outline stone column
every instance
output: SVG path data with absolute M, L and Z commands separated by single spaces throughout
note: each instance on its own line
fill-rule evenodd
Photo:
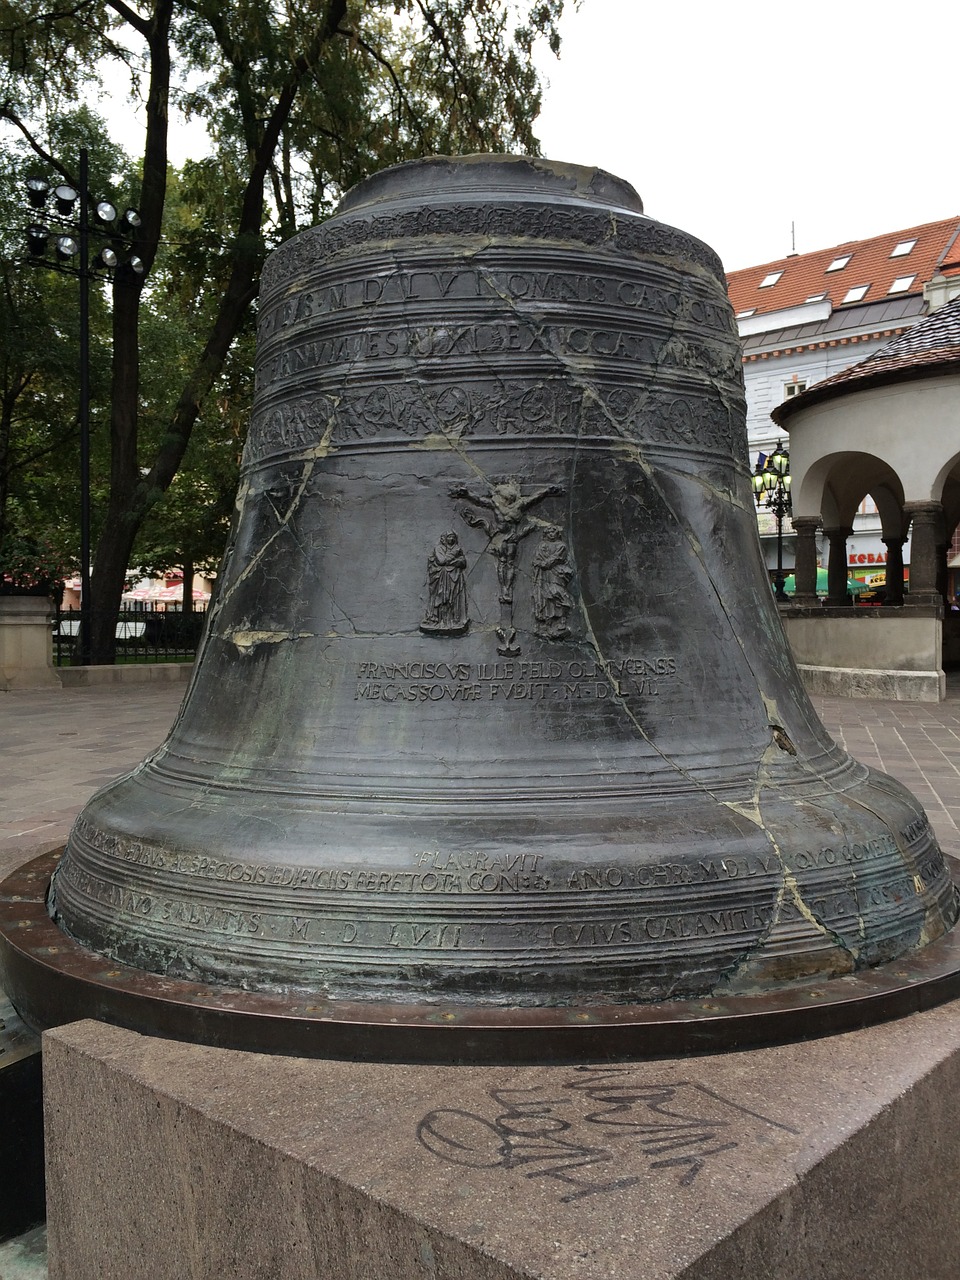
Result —
M 886 591 L 884 604 L 888 606 L 902 606 L 904 602 L 904 572 L 903 553 L 904 537 L 884 537 L 882 540 L 887 550 L 886 561 Z
M 846 606 L 851 602 L 846 587 L 848 575 L 846 542 L 853 530 L 850 526 L 823 529 L 829 544 L 828 577 L 828 589 L 827 606 Z
M 945 540 L 937 545 L 937 590 L 941 600 L 946 604 L 948 603 L 947 596 L 949 545 Z
M 796 516 L 791 519 L 796 536 L 795 553 L 795 590 L 793 598 L 794 605 L 816 606 L 818 600 L 816 593 L 817 571 L 817 557 L 816 534 L 820 524 L 820 516 Z
M 0 595 L 0 691 L 33 688 L 60 688 L 60 682 L 52 662 L 52 632 L 53 610 L 49 597 L 22 595 Z
M 905 503 L 904 514 L 911 522 L 910 604 L 923 605 L 942 603 L 942 595 L 938 587 L 940 550 L 944 543 L 944 521 L 942 504 L 934 501 Z

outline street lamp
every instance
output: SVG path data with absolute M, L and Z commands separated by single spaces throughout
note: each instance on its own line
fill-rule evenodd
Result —
M 107 272 L 122 268 L 140 277 L 146 268 L 127 242 L 140 225 L 140 215 L 129 207 L 118 221 L 118 209 L 108 200 L 96 201 L 94 234 L 107 237 L 110 243 L 98 251 L 91 265 L 89 250 L 90 230 L 88 172 L 88 151 L 80 150 L 78 186 L 65 182 L 52 189 L 42 176 L 30 176 L 25 182 L 30 209 L 48 219 L 44 222 L 38 217 L 25 229 L 30 261 L 79 278 L 80 320 L 79 330 L 81 543 L 80 552 L 81 599 L 79 648 L 81 665 L 89 663 L 91 634 L 90 621 L 90 571 L 91 549 L 90 491 L 89 356 L 89 283 L 99 270 Z M 54 240 L 54 260 L 45 257 L 52 236 Z M 48 199 L 52 193 L 54 208 L 52 215 L 47 213 Z
M 791 479 L 789 464 L 789 454 L 779 440 L 772 455 L 759 454 L 751 481 L 758 509 L 764 507 L 772 511 L 776 519 L 777 531 L 777 569 L 775 579 L 775 598 L 780 602 L 789 602 L 784 589 L 783 556 L 783 520 L 792 510 L 790 493 Z

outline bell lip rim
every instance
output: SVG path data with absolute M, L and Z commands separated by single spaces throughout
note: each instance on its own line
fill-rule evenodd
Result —
M 23 864 L 0 883 L 0 980 L 24 1022 L 38 1032 L 90 1017 L 143 1034 L 235 1050 L 316 1058 L 436 1065 L 523 1065 L 636 1060 L 726 1052 L 823 1037 L 909 1016 L 960 996 L 960 924 L 916 952 L 851 975 L 748 994 L 641 1005 L 504 1007 L 347 1001 L 241 990 L 168 978 L 111 961 L 75 943 L 49 918 L 45 904 L 50 875 L 63 850 L 58 849 Z M 946 854 L 955 884 L 960 876 L 960 861 Z

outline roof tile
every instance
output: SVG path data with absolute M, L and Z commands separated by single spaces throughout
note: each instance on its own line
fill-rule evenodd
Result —
M 954 216 L 940 221 L 890 232 L 867 240 L 853 241 L 803 255 L 792 255 L 776 261 L 727 274 L 728 293 L 735 312 L 769 313 L 801 305 L 811 296 L 826 293 L 834 308 L 844 305 L 843 300 L 852 287 L 869 285 L 864 301 L 877 301 L 887 296 L 891 285 L 898 277 L 914 275 L 911 287 L 894 297 L 922 293 L 923 286 L 939 269 L 946 272 L 960 269 L 960 217 Z M 917 241 L 910 253 L 891 258 L 890 254 L 897 244 L 912 239 Z M 851 260 L 842 269 L 831 272 L 827 270 L 832 260 L 848 254 Z M 776 271 L 783 272 L 775 284 L 760 288 L 760 282 Z

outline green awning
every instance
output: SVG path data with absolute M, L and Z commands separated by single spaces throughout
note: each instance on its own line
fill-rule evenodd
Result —
M 828 569 L 818 566 L 816 590 L 817 595 L 825 597 L 828 593 Z M 853 578 L 847 577 L 847 592 L 854 595 L 872 589 L 865 583 Z M 796 589 L 795 584 L 795 577 L 793 572 L 784 578 L 784 590 L 786 594 L 794 594 Z

